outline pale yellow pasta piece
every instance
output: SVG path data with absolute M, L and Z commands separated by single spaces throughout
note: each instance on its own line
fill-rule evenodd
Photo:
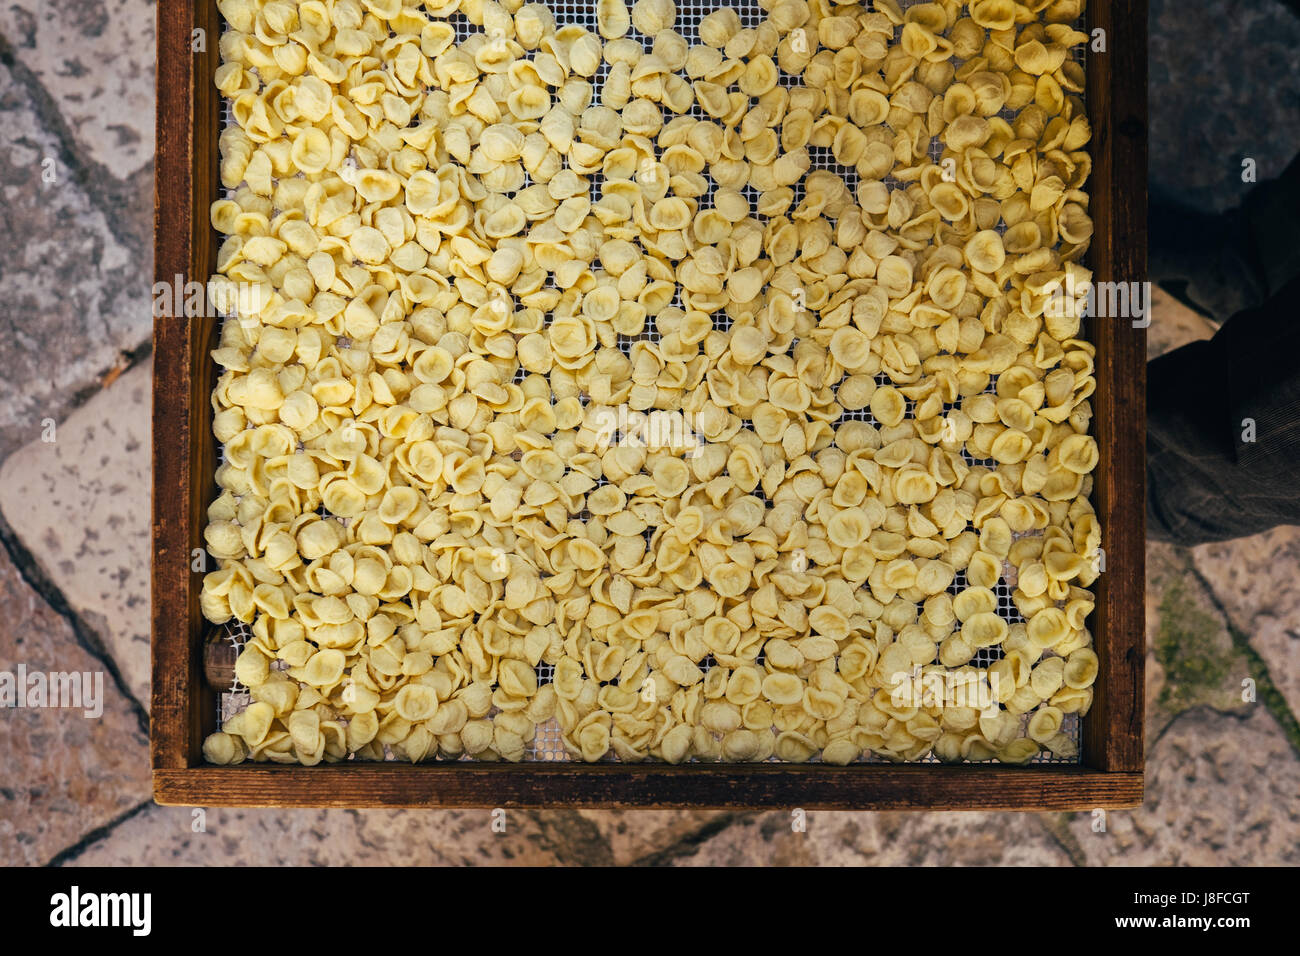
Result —
M 906 413 L 907 406 L 905 398 L 897 389 L 891 386 L 884 386 L 875 390 L 870 400 L 870 408 L 877 421 L 886 426 L 895 426 L 901 423 Z
M 661 32 L 672 28 L 676 18 L 676 7 L 673 0 L 636 0 L 632 7 L 631 18 L 633 24 L 639 32 L 648 37 L 655 37 Z
M 1073 689 L 1080 690 L 1090 687 L 1095 682 L 1099 669 L 1098 657 L 1091 649 L 1082 648 L 1071 653 L 1064 666 L 1063 677 L 1065 685 Z
M 599 31 L 601 36 L 608 40 L 623 37 L 628 31 L 631 25 L 631 17 L 626 4 L 623 0 L 598 0 L 596 7 L 596 14 Z
M 1069 633 L 1069 626 L 1062 611 L 1054 607 L 1045 607 L 1030 618 L 1027 627 L 1028 636 L 1033 645 L 1039 648 L 1051 648 L 1065 640 Z
M 711 47 L 720 49 L 725 46 L 729 39 L 740 31 L 742 25 L 739 15 L 734 9 L 725 6 L 704 16 L 699 22 L 698 31 L 701 42 Z

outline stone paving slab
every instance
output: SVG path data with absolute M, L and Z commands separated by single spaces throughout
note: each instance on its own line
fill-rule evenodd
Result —
M 136 192 L 149 196 L 151 184 L 144 179 L 130 196 L 104 194 L 101 185 L 78 181 L 32 92 L 0 56 L 0 124 L 4 145 L 0 154 L 0 288 L 0 460 L 15 448 L 40 439 L 48 421 L 59 421 L 129 354 L 145 346 L 151 332 L 151 206 L 140 206 Z M 50 9 L 70 10 L 79 5 L 49 4 Z M 0 5 L 4 17 L 13 14 L 10 5 Z M 151 112 L 141 114 L 152 124 Z
M 710 812 L 640 811 L 500 811 L 402 811 L 242 810 L 152 807 L 123 823 L 68 861 L 70 865 L 621 865 L 664 852 L 715 818 L 730 819 L 730 815 Z M 492 828 L 504 820 L 504 832 Z
M 1147 350 L 1148 360 L 1153 359 L 1189 342 L 1211 338 L 1215 330 L 1211 323 L 1197 312 L 1184 305 L 1167 292 L 1157 287 L 1152 288 L 1151 323 L 1147 331 Z
M 1188 550 L 1155 542 L 1147 544 L 1146 632 L 1148 659 L 1146 678 L 1148 742 L 1154 739 L 1177 714 L 1198 707 L 1244 714 L 1251 706 L 1242 700 L 1243 680 L 1251 676 L 1251 664 L 1234 639 L 1229 623 L 1215 597 L 1196 574 Z
M 664 862 L 678 866 L 795 866 L 799 865 L 850 866 L 1070 865 L 1071 859 L 1051 832 L 1030 815 L 1010 813 L 941 813 L 808 811 L 802 822 L 806 828 L 802 833 L 795 828 L 799 820 L 793 810 L 745 815 L 717 835 Z
M 620 865 L 651 859 L 674 851 L 684 841 L 689 841 L 702 831 L 709 832 L 729 824 L 736 815 L 720 811 L 680 811 L 634 810 L 624 811 L 584 810 L 577 814 L 598 832 L 601 840 L 608 846 L 609 862 Z
M 1236 204 L 1251 186 L 1242 182 L 1242 159 L 1254 158 L 1259 180 L 1279 175 L 1300 147 L 1300 19 L 1278 0 L 1151 0 L 1149 12 L 1150 174 L 1153 181 L 1175 189 L 1192 201 L 1220 209 Z
M 1236 629 L 1245 636 L 1268 668 L 1270 678 L 1284 698 L 1292 715 L 1300 715 L 1300 589 L 1297 585 L 1297 569 L 1300 565 L 1300 528 L 1286 526 L 1249 538 L 1218 544 L 1203 545 L 1192 550 L 1195 567 L 1210 587 Z
M 194 809 L 153 807 L 124 823 L 68 862 L 72 865 L 584 865 L 639 862 L 668 865 L 901 864 L 950 864 L 1069 865 L 1071 860 L 1048 830 L 1017 814 L 807 813 L 805 833 L 792 831 L 790 813 L 740 814 L 730 825 L 698 842 L 680 839 L 698 823 L 698 813 L 638 812 L 506 811 L 504 834 L 492 831 L 492 811 L 205 810 L 201 819 L 205 832 L 193 832 L 200 823 Z M 626 817 L 620 828 L 642 847 L 657 847 L 649 856 L 618 851 L 616 841 L 606 841 L 610 823 L 618 816 Z M 666 827 L 675 833 L 671 843 L 653 837 Z
M 240 810 L 154 807 L 127 821 L 69 861 L 71 865 L 581 865 L 630 863 L 646 850 L 666 846 L 697 827 L 700 814 L 660 812 L 641 814 L 594 811 L 410 811 Z
M 54 442 L 35 441 L 11 456 L 0 469 L 0 511 L 48 578 L 62 592 L 70 607 L 102 638 L 135 698 L 147 707 L 149 684 L 150 453 L 151 361 L 146 361 L 125 374 L 54 429 Z
M 1262 705 L 1255 705 L 1245 718 L 1200 707 L 1175 719 L 1150 748 L 1147 772 L 1147 797 L 1141 809 L 1109 812 L 1105 819 L 1105 832 L 1094 831 L 1095 819 L 1091 814 L 1070 815 L 1067 827 L 1088 865 L 1156 866 L 1191 866 L 1294 865 L 1300 862 L 1300 761 L 1277 723 Z
M 83 0 L 56 2 L 45 0 L 12 0 L 0 7 L 0 31 L 16 59 L 47 91 L 58 117 L 47 117 L 47 122 L 66 124 L 75 140 L 77 149 L 114 176 L 124 179 L 151 164 L 154 148 L 154 66 L 155 2 L 151 0 Z
M 83 650 L 68 622 L 57 614 L 28 586 L 4 550 L 0 551 L 0 670 L 16 678 L 20 664 L 28 674 L 58 672 L 91 673 L 90 687 L 103 689 L 79 700 L 83 707 L 52 709 L 0 708 L 0 752 L 5 770 L 0 775 L 0 865 L 42 865 L 98 827 L 103 827 L 149 798 L 148 742 L 139 712 L 116 688 L 99 661 Z M 102 713 L 97 717 L 85 717 L 87 706 Z
M 574 861 L 565 857 L 566 848 L 522 811 L 506 812 L 504 833 L 494 832 L 491 810 L 455 811 L 242 810 L 208 809 L 197 815 L 196 808 L 154 807 L 131 819 L 68 862 L 75 866 L 255 866 L 380 865 L 403 866 L 446 865 L 554 865 Z

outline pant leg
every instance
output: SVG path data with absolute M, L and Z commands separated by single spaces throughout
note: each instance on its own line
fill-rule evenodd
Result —
M 1238 207 L 1222 212 L 1208 212 L 1186 204 L 1168 190 L 1153 184 L 1150 191 L 1149 216 L 1149 274 L 1153 282 L 1175 288 L 1174 283 L 1182 284 L 1184 298 L 1219 324 L 1238 312 L 1259 306 L 1300 272 L 1300 156 L 1296 157 L 1278 178 L 1257 183 Z
M 1211 340 L 1189 344 L 1151 362 L 1148 367 L 1147 509 L 1149 534 L 1154 539 L 1189 545 L 1253 535 L 1282 524 L 1300 524 L 1300 279 L 1293 280 L 1260 306 L 1233 315 Z
M 1149 272 L 1151 280 L 1218 324 L 1237 312 L 1257 305 L 1267 298 L 1267 280 L 1257 265 L 1248 219 L 1240 207 L 1217 213 L 1189 205 L 1171 191 L 1153 183 L 1149 191 L 1148 220 L 1149 244 Z
M 1242 206 L 1249 234 L 1249 244 L 1242 254 L 1249 257 L 1250 267 L 1263 278 L 1266 295 L 1273 295 L 1300 273 L 1300 155 L 1296 155 L 1277 179 L 1262 182 L 1248 194 Z M 1300 7 L 1300 0 L 1294 2 Z

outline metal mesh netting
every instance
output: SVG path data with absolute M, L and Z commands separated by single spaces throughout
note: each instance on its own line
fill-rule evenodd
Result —
M 698 24 L 704 16 L 727 5 L 738 12 L 743 28 L 757 27 L 767 15 L 756 0 L 677 0 L 675 29 L 690 45 L 698 42 Z M 559 723 L 554 718 L 537 727 L 534 740 L 528 745 L 525 761 L 573 761 L 563 743 Z M 577 23 L 596 33 L 595 3 L 578 0 L 546 0 L 558 26 Z M 855 196 L 859 181 L 857 169 L 837 164 L 829 148 L 810 147 L 811 171 L 828 170 L 835 172 Z M 1010 624 L 1024 621 L 1012 599 L 1013 583 L 1009 583 L 1005 572 L 1014 573 L 1014 567 L 1005 564 L 1003 576 L 993 589 L 997 599 L 996 613 Z M 248 690 L 240 687 L 218 697 L 218 721 L 248 705 Z M 458 43 L 483 30 L 458 13 L 449 18 Z M 1003 657 L 1000 646 L 980 648 L 969 664 L 982 669 Z M 1061 730 L 1078 748 L 1081 743 L 1081 719 L 1074 713 L 1065 715 Z M 652 322 L 641 335 L 631 338 L 620 334 L 617 339 L 620 350 L 629 355 L 634 341 L 659 339 Z M 1079 756 L 1062 757 L 1042 748 L 1031 763 L 1079 763 Z M 602 85 L 609 73 L 609 64 L 603 60 L 591 81 L 594 88 L 593 103 L 599 103 Z M 250 635 L 247 626 L 236 622 L 228 626 L 228 638 L 239 647 Z M 856 420 L 878 424 L 869 409 L 843 412 L 837 422 Z M 752 186 L 746 185 L 741 191 L 750 202 L 751 214 L 761 222 L 764 218 L 758 212 L 758 198 Z M 554 667 L 543 662 L 537 669 L 539 686 L 553 681 Z M 788 87 L 800 86 L 803 80 L 778 69 L 779 84 Z M 701 209 L 711 208 L 714 184 L 704 171 L 710 191 L 698 199 Z M 966 587 L 965 572 L 958 572 L 948 592 L 955 595 Z M 730 329 L 731 319 L 721 311 L 713 316 L 716 329 Z M 627 35 L 649 49 L 653 40 L 632 28 Z M 937 138 L 931 141 L 929 153 L 936 163 L 940 161 L 943 147 Z M 223 101 L 222 128 L 234 122 L 229 100 Z M 592 198 L 600 196 L 601 176 L 588 176 Z M 698 119 L 712 119 L 694 102 L 687 114 Z M 972 458 L 963 448 L 962 455 L 972 465 L 994 466 L 996 462 Z M 802 182 L 794 184 L 793 209 L 804 197 Z M 858 762 L 885 762 L 885 758 L 866 753 Z M 906 185 L 888 176 L 884 181 L 891 190 Z M 893 384 L 883 372 L 876 377 L 878 385 Z M 900 0 L 899 6 L 905 9 L 923 0 Z M 939 762 L 931 752 L 918 762 Z M 1015 114 L 1005 109 L 1000 115 L 1010 120 Z M 907 417 L 912 420 L 913 404 L 909 399 Z M 1075 56 L 1082 62 L 1082 47 L 1076 47 Z M 707 671 L 711 656 L 699 665 Z M 675 296 L 672 304 L 681 307 L 680 296 Z M 1029 715 L 1021 718 L 1022 734 Z M 1006 225 L 999 223 L 996 230 L 1003 232 Z M 615 760 L 612 750 L 604 759 Z M 385 748 L 388 759 L 397 758 Z M 655 529 L 646 529 L 647 540 Z M 586 519 L 585 512 L 576 517 Z

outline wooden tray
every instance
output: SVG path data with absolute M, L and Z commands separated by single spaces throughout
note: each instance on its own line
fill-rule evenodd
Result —
M 217 374 L 208 351 L 216 345 L 216 318 L 155 318 L 154 330 L 152 645 L 151 751 L 155 800 L 163 805 L 385 807 L 577 807 L 1078 810 L 1139 806 L 1143 785 L 1145 332 L 1123 319 L 1092 320 L 1097 356 L 1094 430 L 1101 450 L 1093 498 L 1103 527 L 1106 570 L 1094 585 L 1098 603 L 1091 621 L 1100 667 L 1093 705 L 1084 722 L 1080 765 L 956 765 L 618 764 L 345 763 L 312 767 L 269 765 L 207 766 L 201 755 L 201 739 L 215 728 L 216 699 L 202 677 L 201 574 L 191 571 L 192 552 L 202 547 L 207 505 L 216 495 L 210 395 Z M 214 273 L 217 245 L 207 211 L 219 192 L 217 143 L 220 99 L 211 79 L 218 62 L 219 17 L 215 0 L 169 0 L 158 5 L 158 31 L 155 273 L 158 282 L 204 282 Z M 1087 54 L 1087 98 L 1094 131 L 1090 191 L 1095 233 L 1088 260 L 1097 281 L 1139 281 L 1146 277 L 1146 0 L 1090 0 L 1089 29 L 1104 29 L 1107 52 Z M 203 52 L 193 50 L 201 29 Z

